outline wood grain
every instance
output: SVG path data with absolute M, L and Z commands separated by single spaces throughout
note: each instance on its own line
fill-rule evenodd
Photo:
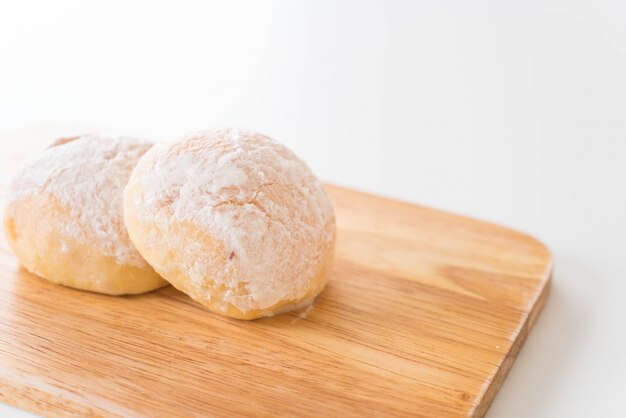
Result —
M 551 256 L 545 246 L 527 235 L 475 220 L 328 185 L 327 189 L 337 211 L 338 230 L 337 257 L 329 286 L 310 309 L 246 323 L 210 313 L 171 287 L 140 296 L 114 297 L 83 292 L 50 284 L 19 268 L 4 239 L 0 245 L 0 401 L 48 416 L 144 416 L 148 417 L 203 416 L 413 416 L 451 417 L 484 415 L 513 362 L 546 297 L 551 273 Z

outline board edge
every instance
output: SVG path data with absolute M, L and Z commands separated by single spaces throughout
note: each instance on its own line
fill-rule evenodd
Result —
M 528 306 L 530 307 L 525 314 L 520 325 L 519 329 L 509 350 L 498 366 L 496 373 L 484 385 L 484 390 L 481 396 L 477 397 L 468 415 L 471 417 L 484 417 L 505 380 L 538 317 L 546 303 L 551 289 L 554 263 L 552 254 L 546 245 L 537 239 L 527 234 L 518 231 L 512 230 L 517 233 L 524 235 L 531 239 L 545 251 L 546 255 L 546 266 L 543 276 L 540 280 L 541 286 L 538 290 Z

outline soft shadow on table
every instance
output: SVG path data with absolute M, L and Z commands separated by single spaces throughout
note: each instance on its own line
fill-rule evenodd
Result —
M 597 281 L 593 271 L 585 265 L 584 261 L 558 255 L 555 259 L 555 271 L 553 276 L 551 292 L 541 314 L 529 334 L 508 376 L 487 413 L 486 418 L 508 417 L 512 418 L 548 416 L 547 408 L 559 388 L 554 385 L 573 360 L 573 350 L 578 339 L 584 332 L 584 300 L 577 300 L 577 295 L 586 294 L 590 297 L 594 290 L 593 284 Z M 583 286 L 583 290 L 573 288 Z

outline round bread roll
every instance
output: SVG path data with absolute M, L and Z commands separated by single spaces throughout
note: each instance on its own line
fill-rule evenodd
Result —
M 168 284 L 146 262 L 132 244 L 124 227 L 122 196 L 127 180 L 140 157 L 150 148 L 152 144 L 133 139 L 96 136 L 83 136 L 62 139 L 32 159 L 23 164 L 16 174 L 11 185 L 4 221 L 4 228 L 9 243 L 23 266 L 32 273 L 52 282 L 80 289 L 113 295 L 142 293 Z
M 335 221 L 333 208 L 321 185 L 310 169 L 287 148 L 262 134 L 240 130 L 209 130 L 188 135 L 175 142 L 158 144 L 146 153 L 133 172 L 124 193 L 124 215 L 130 237 L 142 256 L 171 284 L 211 310 L 234 318 L 249 319 L 274 315 L 310 304 L 324 287 L 332 265 L 335 239 Z

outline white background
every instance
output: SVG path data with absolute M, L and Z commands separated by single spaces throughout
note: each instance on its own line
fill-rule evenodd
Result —
M 244 126 L 262 131 L 289 145 L 325 180 L 505 224 L 537 236 L 554 251 L 556 263 L 552 295 L 490 411 L 488 417 L 583 417 L 626 416 L 626 189 L 626 1 L 592 0 L 476 1 L 317 1 L 251 2 L 67 1 L 43 2 L 16 1 L 0 3 L 0 141 L 31 140 L 50 142 L 55 136 L 95 129 L 140 135 L 160 139 L 205 126 Z M 0 415 L 18 416 L 16 411 L 0 404 Z

